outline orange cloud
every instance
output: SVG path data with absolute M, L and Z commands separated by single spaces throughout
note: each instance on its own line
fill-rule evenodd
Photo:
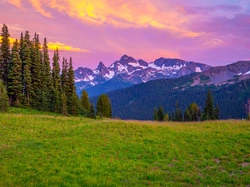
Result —
M 8 0 L 8 2 L 14 5 L 19 8 L 22 8 L 21 1 L 22 0 Z
M 85 49 L 78 48 L 68 45 L 58 42 L 48 42 L 48 48 L 51 50 L 56 50 L 58 47 L 59 51 L 68 51 L 79 52 L 86 53 L 90 53 L 90 51 Z
M 49 1 L 44 1 L 30 0 L 30 2 L 32 5 L 36 10 L 37 11 L 43 15 L 47 17 L 52 17 L 51 14 L 52 13 L 50 13 L 46 11 L 44 11 L 46 10 L 42 8 L 43 4 L 49 3 L 47 2 Z
M 124 28 L 135 27 L 133 28 L 151 27 L 159 29 L 166 29 L 166 31 L 179 35 L 181 37 L 196 37 L 201 35 L 202 33 L 194 32 L 182 26 L 186 23 L 190 21 L 190 16 L 184 15 L 173 7 L 167 5 L 167 3 L 164 3 L 164 11 L 160 10 L 159 6 L 162 6 L 161 3 L 155 3 L 154 0 L 138 0 L 134 1 L 120 0 L 56 0 L 28 0 L 36 11 L 47 17 L 52 17 L 52 13 L 45 9 L 48 8 L 58 11 L 62 14 L 65 14 L 74 19 L 77 19 L 83 22 L 93 24 L 107 24 L 111 25 L 115 27 Z M 20 3 L 25 0 L 14 0 Z
M 48 42 L 48 44 L 47 45 L 49 50 L 56 50 L 58 48 L 59 51 L 68 51 L 77 52 L 86 53 L 90 53 L 90 51 L 88 50 L 79 48 L 64 44 L 60 42 Z M 10 43 L 13 44 L 16 39 L 11 37 L 9 37 Z M 1 42 L 2 37 L 0 35 L 0 44 Z

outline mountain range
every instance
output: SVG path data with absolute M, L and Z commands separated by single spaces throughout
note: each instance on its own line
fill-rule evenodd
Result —
M 183 111 L 193 102 L 197 103 L 201 110 L 203 109 L 206 97 L 207 90 L 209 89 L 212 91 L 214 98 L 214 104 L 218 103 L 221 110 L 220 119 L 239 119 L 246 118 L 245 105 L 250 97 L 250 61 L 240 61 L 235 63 L 224 66 L 212 67 L 203 72 L 198 72 L 177 78 L 172 78 L 153 80 L 146 83 L 135 85 L 125 89 L 117 90 L 107 93 L 112 102 L 113 116 L 123 119 L 152 120 L 154 109 L 160 106 L 163 106 L 165 111 L 171 114 L 171 112 L 175 110 L 176 101 Z M 93 103 L 96 103 L 97 97 L 92 97 Z
M 79 95 L 83 89 L 86 89 L 93 103 L 96 103 L 97 97 L 102 93 L 107 93 L 112 103 L 113 116 L 123 119 L 151 120 L 155 107 L 163 106 L 165 111 L 170 114 L 175 108 L 177 102 L 184 112 L 189 104 L 196 102 L 201 109 L 204 105 L 207 89 L 212 90 L 215 103 L 218 103 L 221 109 L 221 119 L 227 119 L 231 118 L 235 119 L 244 118 L 246 115 L 245 108 L 245 104 L 250 97 L 250 61 L 240 61 L 227 65 L 214 67 L 204 64 L 177 59 L 161 58 L 155 60 L 154 62 L 148 63 L 142 60 L 137 60 L 124 54 L 120 60 L 115 62 L 107 68 L 101 61 L 96 69 L 92 70 L 88 68 L 78 68 L 75 72 L 75 76 L 77 91 Z
M 125 89 L 113 91 L 108 93 L 109 97 L 112 102 L 113 116 L 123 119 L 152 120 L 154 109 L 160 106 L 163 106 L 165 111 L 171 114 L 171 112 L 175 110 L 176 102 L 183 111 L 188 107 L 189 104 L 196 102 L 201 109 L 201 111 L 204 107 L 207 91 L 209 88 L 212 92 L 214 97 L 214 104 L 218 103 L 221 110 L 220 119 L 241 119 L 246 117 L 245 105 L 250 97 L 250 61 L 240 61 L 229 65 L 217 67 L 213 67 L 203 72 L 189 75 L 177 78 L 162 79 L 150 81 L 146 83 L 133 86 Z M 96 102 L 96 98 L 92 98 L 94 102 Z
M 86 89 L 90 97 L 98 95 L 102 93 L 106 93 L 114 90 L 126 88 L 137 84 L 144 83 L 149 81 L 154 80 L 169 78 L 176 78 L 190 74 L 202 72 L 207 70 L 211 68 L 211 66 L 205 64 L 188 61 L 177 59 L 162 58 L 157 59 L 153 62 L 149 63 L 143 60 L 136 60 L 132 57 L 125 55 L 123 55 L 120 60 L 116 61 L 107 68 L 101 61 L 97 68 L 93 70 L 89 68 L 85 68 L 81 67 L 75 70 L 75 79 L 77 90 L 78 95 L 80 95 L 83 89 Z

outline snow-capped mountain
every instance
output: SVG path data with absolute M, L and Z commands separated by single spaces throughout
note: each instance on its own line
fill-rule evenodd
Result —
M 154 62 L 148 63 L 142 60 L 136 60 L 132 57 L 125 55 L 120 58 L 120 60 L 115 62 L 108 67 L 106 67 L 101 61 L 96 69 L 92 70 L 88 68 L 83 68 L 81 67 L 75 70 L 75 80 L 77 88 L 77 92 L 80 93 L 84 89 L 89 89 L 92 87 L 104 84 L 111 81 L 117 84 L 114 89 L 124 88 L 123 86 L 119 87 L 119 85 L 125 85 L 121 83 L 126 83 L 126 85 L 132 85 L 150 81 L 151 80 L 161 79 L 166 78 L 176 78 L 187 75 L 197 72 L 202 72 L 211 68 L 211 66 L 204 64 L 186 61 L 178 59 L 160 58 L 155 60 Z M 119 81 L 113 81 L 117 79 Z

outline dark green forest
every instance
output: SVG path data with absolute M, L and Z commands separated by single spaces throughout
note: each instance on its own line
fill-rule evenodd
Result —
M 193 82 L 192 75 L 187 76 L 176 79 L 166 79 L 151 81 L 147 83 L 137 85 L 126 89 L 109 92 L 108 94 L 112 102 L 113 116 L 124 119 L 152 120 L 153 118 L 155 108 L 163 106 L 165 112 L 171 114 L 176 108 L 176 101 L 183 113 L 191 103 L 197 103 L 197 104 L 202 112 L 204 109 L 207 91 L 210 89 L 213 95 L 214 107 L 218 103 L 220 110 L 220 119 L 239 119 L 246 118 L 247 114 L 245 107 L 247 100 L 250 96 L 250 78 L 234 84 L 229 84 L 221 86 L 209 85 L 211 86 L 190 86 Z M 91 98 L 94 101 L 98 98 Z

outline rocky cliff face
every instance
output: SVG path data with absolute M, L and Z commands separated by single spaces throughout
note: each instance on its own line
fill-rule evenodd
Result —
M 238 80 L 246 79 L 250 74 L 250 61 L 240 61 L 235 63 L 224 66 L 213 67 L 209 69 L 194 77 L 194 85 L 198 85 L 211 84 L 220 85 L 228 83 L 231 79 L 233 80 L 240 79 Z

